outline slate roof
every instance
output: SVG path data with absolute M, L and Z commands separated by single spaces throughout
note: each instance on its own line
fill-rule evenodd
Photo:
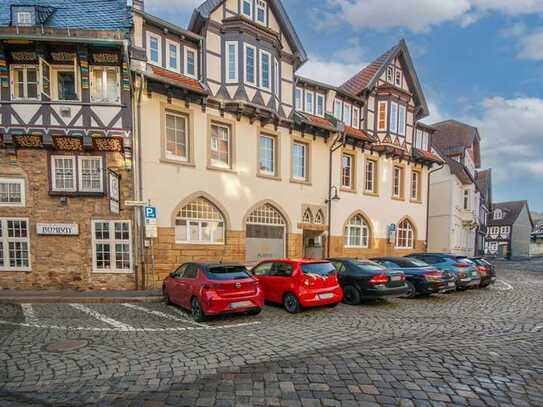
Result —
M 290 44 L 294 46 L 294 51 L 300 60 L 300 64 L 305 63 L 308 59 L 307 54 L 299 37 L 281 1 L 279 0 L 268 0 L 268 5 L 270 6 L 284 28 L 284 33 Z M 197 30 L 202 21 L 208 19 L 213 10 L 220 5 L 223 0 L 207 0 L 193 11 L 188 28 L 191 32 Z
M 492 213 L 489 217 L 488 226 L 512 226 L 516 221 L 522 210 L 525 206 L 527 207 L 528 203 L 525 199 L 521 201 L 514 201 L 498 203 L 493 204 L 493 212 L 498 209 L 502 210 L 504 215 L 503 219 L 499 220 L 494 220 L 493 217 L 493 213 Z
M 477 171 L 475 175 L 475 181 L 478 188 L 480 192 L 483 196 L 487 203 L 487 204 L 491 204 L 491 169 L 485 169 L 487 170 Z
M 461 163 L 452 158 L 448 155 L 440 148 L 434 145 L 433 147 L 439 154 L 442 157 L 449 168 L 452 174 L 456 176 L 464 185 L 468 185 L 476 182 L 466 167 Z
M 436 123 L 431 126 L 437 130 L 432 137 L 432 144 L 438 147 L 443 153 L 448 155 L 453 154 L 463 154 L 467 148 L 474 147 L 474 151 L 475 155 L 474 159 L 476 168 L 481 166 L 480 152 L 478 146 L 480 139 L 477 128 L 467 124 L 454 120 L 448 120 L 442 122 Z
M 339 87 L 344 92 L 355 95 L 359 95 L 366 90 L 370 89 L 375 85 L 389 63 L 397 56 L 401 54 L 405 60 L 405 64 L 408 70 L 411 83 L 415 89 L 415 99 L 421 107 L 424 117 L 429 114 L 428 106 L 412 60 L 408 50 L 406 42 L 402 39 L 398 44 L 394 46 Z
M 71 28 L 97 30 L 126 31 L 131 28 L 132 20 L 130 11 L 126 4 L 126 0 L 4 0 L 0 9 L 0 26 L 11 26 L 11 6 L 34 6 L 40 8 L 36 10 L 38 22 L 42 22 L 44 26 L 55 28 Z

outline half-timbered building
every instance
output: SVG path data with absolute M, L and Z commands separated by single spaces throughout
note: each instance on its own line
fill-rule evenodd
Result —
M 399 43 L 343 85 L 336 87 L 296 75 L 296 71 L 307 59 L 307 54 L 280 0 L 208 0 L 195 10 L 187 30 L 146 13 L 143 1 L 134 1 L 131 64 L 134 85 L 135 139 L 136 198 L 149 201 L 158 208 L 158 234 L 145 240 L 148 281 L 157 283 L 178 264 L 189 260 L 233 261 L 251 264 L 268 257 L 316 257 L 350 255 L 406 254 L 426 247 L 426 220 L 429 168 L 441 161 L 430 149 L 431 128 L 418 122 L 428 114 L 428 108 L 405 42 Z
M 0 9 L 0 288 L 65 288 L 86 289 L 134 287 L 132 239 L 130 212 L 121 204 L 131 197 L 130 151 L 131 145 L 130 77 L 128 69 L 127 36 L 131 26 L 131 16 L 124 0 L 83 2 L 73 0 L 29 2 L 22 0 L 6 0 Z

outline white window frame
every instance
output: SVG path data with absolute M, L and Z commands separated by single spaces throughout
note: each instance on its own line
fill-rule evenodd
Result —
M 227 129 L 228 139 L 228 149 L 227 162 L 220 160 L 213 159 L 211 156 L 211 152 L 213 149 L 213 136 L 212 132 L 209 136 L 209 143 L 210 153 L 209 158 L 211 167 L 215 168 L 224 169 L 228 169 L 232 168 L 233 162 L 232 164 L 233 147 L 232 142 L 233 144 L 233 139 L 232 130 L 231 126 L 216 122 L 213 122 L 210 127 L 210 131 L 214 127 Z
M 258 165 L 258 169 L 259 173 L 266 175 L 272 176 L 276 176 L 276 166 L 277 144 L 277 138 L 273 136 L 266 134 L 261 134 L 259 140 L 259 144 L 258 149 L 259 147 L 258 158 L 259 158 Z M 261 168 L 262 154 L 262 150 L 261 139 L 263 138 L 272 140 L 272 170 L 270 171 Z
M 420 197 L 421 179 L 421 172 L 412 170 L 411 175 L 411 200 L 419 201 Z
M 10 66 L 11 84 L 11 100 L 40 100 L 41 88 L 41 71 L 39 65 L 35 64 L 14 64 Z M 15 85 L 16 81 L 15 72 L 16 69 L 23 69 L 23 75 L 24 93 L 23 97 L 15 97 Z M 36 69 L 36 97 L 28 97 L 28 69 Z
M 167 69 L 177 72 L 181 71 L 180 70 L 180 57 L 181 59 L 180 50 L 180 44 L 175 42 L 168 39 L 166 39 L 166 65 Z M 170 51 L 171 53 L 170 47 L 174 45 L 176 52 L 176 65 L 174 66 L 171 65 L 170 60 L 171 56 Z
M 393 166 L 392 179 L 392 194 L 393 198 L 397 198 L 398 199 L 402 198 L 402 194 L 403 174 L 403 168 L 396 165 Z M 398 174 L 398 176 L 395 175 Z
M 81 83 L 79 73 L 79 69 L 76 62 L 75 58 L 73 66 L 67 65 L 57 65 L 49 66 L 50 70 L 50 87 L 51 95 L 46 96 L 51 96 L 52 100 L 66 102 L 75 102 L 81 100 L 81 89 L 80 85 Z M 59 98 L 59 93 L 58 84 L 59 86 L 58 73 L 61 72 L 74 72 L 74 90 L 76 94 L 77 98 L 73 100 L 65 100 Z
M 334 116 L 337 120 L 342 121 L 343 119 L 343 104 L 342 100 L 336 98 L 334 101 Z
M 109 274 L 131 274 L 133 271 L 133 259 L 132 236 L 132 226 L 130 220 L 109 220 L 106 219 L 102 220 L 92 220 L 92 240 L 93 260 L 92 273 Z M 116 269 L 116 244 L 120 243 L 129 244 L 129 269 Z M 110 245 L 110 269 L 101 269 L 97 268 L 97 258 L 96 245 L 101 243 Z M 109 239 L 96 239 L 96 223 L 108 223 L 109 227 Z M 115 224 L 117 223 L 128 224 L 128 232 L 129 236 L 128 239 L 115 239 Z
M 280 97 L 281 81 L 280 72 L 280 68 L 278 60 L 274 57 L 274 85 L 275 95 L 278 99 Z
M 239 68 L 238 64 L 239 58 L 239 43 L 236 41 L 226 41 L 225 46 L 226 62 L 225 75 L 226 79 L 226 83 L 239 83 Z M 230 52 L 230 47 L 234 45 L 234 60 L 231 59 Z M 230 68 L 233 63 L 234 75 L 232 78 L 230 75 Z
M 352 106 L 350 103 L 346 103 L 346 101 L 343 106 L 343 120 L 344 124 L 348 126 L 352 126 Z
M 2 244 L 2 252 L 3 264 L 0 264 L 0 271 L 31 271 L 32 266 L 30 236 L 31 233 L 30 228 L 30 223 L 28 218 L 8 217 L 2 217 L 0 220 L 0 241 Z M 28 255 L 28 265 L 23 267 L 11 267 L 9 264 L 10 257 L 9 256 L 9 243 L 26 243 Z M 8 226 L 7 228 L 8 221 L 26 222 L 26 237 L 8 237 Z
M 17 11 L 16 12 L 16 25 L 19 26 L 32 26 L 33 24 L 33 18 L 32 20 L 33 13 L 29 11 L 21 10 Z M 25 16 L 22 19 L 21 16 Z
M 189 138 L 189 116 L 184 114 L 175 112 L 173 111 L 167 110 L 164 115 L 164 154 L 165 158 L 169 160 L 173 160 L 183 162 L 189 162 L 189 153 L 190 149 Z M 167 116 L 169 115 L 174 116 L 183 119 L 185 123 L 185 130 L 184 128 L 185 136 L 185 156 L 176 155 L 171 153 L 167 150 L 168 139 Z
M 308 154 L 309 148 L 308 144 L 302 142 L 294 141 L 292 145 L 292 179 L 299 181 L 307 181 L 308 177 Z M 303 172 L 303 176 L 299 176 L 295 174 L 295 170 L 296 164 L 294 155 L 295 151 L 295 146 L 299 145 L 303 147 L 304 157 L 302 170 Z
M 494 211 L 493 218 L 495 220 L 502 220 L 503 218 L 503 211 L 500 209 L 498 209 Z
M 20 186 L 21 196 L 20 202 L 0 202 L 0 207 L 26 207 L 26 200 L 25 179 L 21 178 L 10 178 L 2 177 L 0 180 L 0 184 L 17 184 Z M 9 196 L 9 190 L 8 192 L 8 198 Z
M 177 230 L 175 232 L 175 240 L 177 244 L 208 245 L 225 245 L 226 237 L 226 221 L 223 214 L 221 212 L 215 205 L 203 198 L 198 198 L 194 201 L 189 202 L 177 212 L 175 219 L 176 229 L 177 229 L 177 221 L 185 221 L 185 238 L 178 239 L 179 235 Z M 200 217 L 188 217 L 182 216 L 182 211 L 187 205 L 191 204 L 200 199 L 204 201 L 216 211 L 220 218 L 219 219 Z M 190 230 L 191 224 L 197 224 L 198 228 L 198 240 L 190 240 Z M 208 223 L 210 240 L 202 240 L 203 235 L 202 231 L 204 230 L 203 223 Z M 222 225 L 222 233 L 221 240 L 214 240 L 215 232 L 220 222 Z M 209 224 L 215 224 L 212 226 Z
M 79 192 L 83 192 L 100 193 L 104 192 L 104 175 L 103 158 L 100 156 L 78 156 L 77 178 L 78 190 Z M 82 175 L 83 166 L 82 165 L 83 161 L 99 161 L 100 165 L 100 178 L 99 176 L 100 185 L 98 189 L 83 189 L 83 173 Z
M 304 98 L 304 94 L 303 89 L 299 87 L 295 87 L 295 93 L 294 97 L 295 101 L 295 108 L 297 111 L 301 111 L 303 110 Z M 299 92 L 299 96 L 298 98 L 298 94 Z
M 376 190 L 377 172 L 376 174 L 377 166 L 377 161 L 372 159 L 366 159 L 365 168 L 364 191 L 368 193 L 376 193 L 377 189 Z M 369 180 L 371 179 L 371 184 L 372 188 L 368 188 L 368 180 Z M 369 172 L 369 167 L 371 167 L 371 177 L 370 179 L 369 176 L 370 170 Z
M 321 93 L 316 93 L 315 98 L 315 115 L 320 117 L 324 117 L 325 115 L 325 95 Z
M 394 68 L 392 65 L 388 65 L 386 69 L 386 81 L 392 84 L 394 83 Z
M 423 149 L 422 144 L 423 137 L 423 133 L 422 129 L 418 128 L 415 133 L 415 147 L 422 150 Z
M 463 193 L 463 209 L 467 211 L 471 210 L 471 196 L 470 191 L 466 189 Z
M 267 5 L 265 1 L 263 0 L 255 0 L 256 9 L 255 10 L 255 21 L 260 24 L 267 26 Z M 264 21 L 260 21 L 258 18 L 258 12 L 259 10 L 263 10 L 264 14 Z
M 379 101 L 378 103 L 377 116 L 377 125 L 378 131 L 386 131 L 388 127 L 388 102 L 384 101 Z M 384 113 L 384 126 L 379 125 L 381 124 L 380 115 L 381 111 L 385 112 Z
M 253 18 L 253 0 L 242 0 L 240 5 L 241 7 L 241 14 L 252 20 Z M 249 4 L 250 8 L 250 13 L 248 14 L 245 13 L 244 6 L 245 3 Z
M 353 124 L 352 126 L 357 129 L 361 128 L 360 127 L 360 108 L 353 106 L 353 111 L 352 118 Z
M 78 179 L 77 158 L 75 155 L 69 156 L 71 155 L 51 155 L 50 159 L 51 165 L 51 188 L 53 192 L 77 192 L 78 183 Z M 57 187 L 56 182 L 56 159 L 64 159 L 72 161 L 73 179 L 73 188 L 68 189 L 62 188 Z
M 398 131 L 398 125 L 399 107 L 398 103 L 394 102 L 390 102 L 390 113 L 389 128 L 390 132 L 396 134 Z
M 305 112 L 313 115 L 314 114 L 315 104 L 315 92 L 306 90 L 305 92 L 304 105 L 305 106 L 304 110 Z M 312 108 L 309 108 L 309 104 L 310 106 Z
M 402 87 L 403 79 L 403 75 L 401 69 L 396 68 L 394 72 L 394 85 L 400 88 Z
M 162 38 L 160 35 L 147 31 L 147 62 L 153 65 L 158 66 L 162 66 Z M 153 38 L 157 40 L 158 47 L 157 48 L 158 57 L 158 61 L 153 61 L 151 57 L 151 38 Z
M 272 66 L 273 66 L 271 54 L 268 52 L 260 49 L 259 54 L 259 70 L 260 88 L 267 91 L 272 92 Z M 268 59 L 268 73 L 267 77 L 268 81 L 268 86 L 264 86 L 264 65 L 263 61 L 265 55 Z
M 370 231 L 368 223 L 362 215 L 356 214 L 349 219 L 345 227 L 344 236 L 344 247 L 349 248 L 368 248 L 370 239 Z M 359 236 L 360 238 L 360 244 L 351 244 L 352 233 L 354 229 L 358 229 L 360 232 Z M 358 225 L 351 222 L 358 217 L 362 219 L 362 224 Z
M 396 238 L 396 242 L 395 247 L 398 249 L 413 249 L 415 244 L 415 231 L 414 227 L 410 221 L 405 219 L 399 223 L 397 227 Z M 404 231 L 406 234 L 405 240 L 405 244 L 400 245 L 400 231 Z M 402 228 L 400 227 L 403 222 L 407 222 L 410 228 Z
M 354 189 L 354 161 L 355 157 L 351 154 L 346 153 L 342 153 L 341 158 L 341 187 L 349 189 Z M 344 159 L 348 157 L 348 162 L 349 164 L 347 168 L 344 164 Z M 349 183 L 345 183 L 346 178 L 348 178 Z M 348 174 L 345 173 L 348 168 Z
M 257 85 L 257 69 L 258 55 L 256 47 L 253 46 L 249 44 L 245 43 L 244 46 L 244 80 L 246 84 L 256 87 Z M 248 63 L 247 65 L 248 58 L 247 49 L 249 49 L 250 48 L 253 52 L 254 58 L 253 75 L 254 81 L 251 82 L 248 78 Z
M 90 86 L 91 102 L 102 103 L 111 103 L 118 104 L 121 100 L 121 96 L 120 71 L 119 67 L 113 66 L 90 66 Z M 117 92 L 115 100 L 110 100 L 107 96 L 107 74 L 108 70 L 115 70 L 116 76 Z M 102 70 L 102 81 L 105 85 L 103 87 L 103 92 L 100 98 L 93 96 L 94 78 L 94 70 Z
M 403 136 L 405 137 L 406 133 L 407 119 L 407 111 L 406 106 L 400 104 L 398 107 L 398 135 Z
M 198 78 L 198 52 L 195 48 L 184 46 L 184 74 L 189 77 L 196 79 Z M 194 74 L 189 73 L 188 70 L 188 57 L 191 52 L 194 54 Z

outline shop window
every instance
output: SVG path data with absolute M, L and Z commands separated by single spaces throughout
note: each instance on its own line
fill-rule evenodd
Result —
M 24 179 L 10 178 L 0 178 L 0 207 L 25 207 L 25 183 Z
M 100 273 L 127 273 L 131 272 L 132 247 L 131 238 L 131 226 L 129 221 L 94 220 L 92 223 L 93 245 L 93 272 Z
M 30 256 L 29 223 L 27 219 L 15 218 L 0 218 L 0 271 L 30 271 Z
M 207 199 L 200 197 L 183 206 L 176 216 L 175 233 L 177 243 L 218 244 L 224 244 L 225 238 L 225 221 L 223 216 L 219 210 L 210 202 Z

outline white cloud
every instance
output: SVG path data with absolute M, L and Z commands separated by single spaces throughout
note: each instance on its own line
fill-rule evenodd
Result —
M 386 29 L 395 28 L 406 28 L 415 32 L 425 31 L 436 25 L 446 22 L 455 22 L 463 26 L 470 25 L 485 15 L 491 13 L 499 13 L 511 16 L 543 12 L 543 0 L 408 0 L 328 0 L 329 7 L 336 11 L 335 15 L 328 13 L 328 18 L 338 18 L 349 23 L 356 28 Z M 321 28 L 329 25 L 324 21 L 320 23 Z
M 540 122 L 543 115 L 543 99 L 535 98 L 525 98 L 507 99 L 500 97 L 486 98 L 482 103 L 483 110 L 481 115 L 461 120 L 478 127 L 482 140 L 481 145 L 482 151 L 483 167 L 492 167 L 498 181 L 505 181 L 513 179 L 532 179 L 537 182 L 541 182 L 543 171 L 543 164 L 541 158 L 543 154 L 543 127 Z
M 543 30 L 538 32 L 533 32 L 524 36 L 519 39 L 520 50 L 518 55 L 520 58 L 536 60 L 543 60 Z
M 317 56 L 309 55 L 309 61 L 296 73 L 302 76 L 331 85 L 338 86 L 340 85 L 353 76 L 366 66 L 368 63 L 346 63 L 336 62 L 332 59 L 323 59 Z

